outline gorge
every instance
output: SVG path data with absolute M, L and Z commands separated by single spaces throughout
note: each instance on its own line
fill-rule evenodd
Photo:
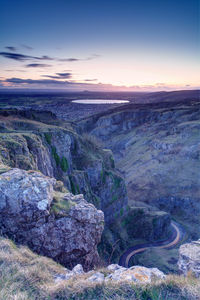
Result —
M 71 270 L 79 263 L 83 266 L 84 271 L 88 272 L 96 267 L 118 264 L 128 267 L 139 265 L 150 269 L 157 268 L 166 274 L 178 274 L 178 248 L 182 243 L 198 239 L 200 235 L 199 226 L 200 208 L 199 204 L 200 168 L 200 114 L 199 99 L 180 98 L 172 101 L 151 101 L 147 103 L 130 103 L 101 109 L 89 116 L 84 109 L 82 115 L 76 113 L 76 103 L 67 102 L 60 104 L 59 100 L 48 110 L 46 104 L 34 105 L 38 100 L 36 96 L 31 107 L 22 100 L 21 106 L 10 108 L 7 103 L 0 111 L 0 217 L 1 235 L 13 240 L 19 245 L 26 245 L 36 253 L 52 258 Z M 59 114 L 69 106 L 74 108 L 74 117 L 64 118 Z M 122 253 L 126 262 L 122 263 Z M 96 279 L 103 275 L 95 275 Z M 143 248 L 147 251 L 138 251 Z

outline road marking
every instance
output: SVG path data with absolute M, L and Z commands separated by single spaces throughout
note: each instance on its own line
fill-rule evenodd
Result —
M 171 246 L 175 245 L 179 242 L 180 238 L 180 231 L 178 227 L 173 223 L 171 223 L 171 224 L 175 230 L 176 232 L 176 236 L 174 240 L 168 244 L 162 246 L 158 246 L 146 247 L 135 250 L 134 250 L 128 255 L 127 256 L 125 262 L 125 267 L 129 268 L 128 267 L 129 261 L 133 255 L 138 254 L 136 253 L 142 252 L 148 249 L 149 248 L 158 248 L 162 249 L 171 247 Z

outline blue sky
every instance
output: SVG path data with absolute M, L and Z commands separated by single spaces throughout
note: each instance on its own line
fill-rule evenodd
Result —
M 57 87 L 69 89 L 125 89 L 129 90 L 152 89 L 174 89 L 186 87 L 197 87 L 199 83 L 199 1 L 195 0 L 147 0 L 139 1 L 117 0 L 113 1 L 81 0 L 74 1 L 68 0 L 37 0 L 33 1 L 11 0 L 0 0 L 0 26 L 1 30 L 0 45 L 1 85 L 8 87 L 33 87 L 50 88 Z M 65 77 L 60 74 L 71 73 Z

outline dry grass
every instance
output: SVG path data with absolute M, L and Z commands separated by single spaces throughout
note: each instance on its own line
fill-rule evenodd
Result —
M 168 276 L 166 280 L 157 281 L 149 285 L 143 285 L 141 286 L 124 282 L 122 283 L 93 284 L 86 281 L 87 277 L 92 275 L 85 274 L 76 277 L 76 280 L 62 281 L 57 284 L 54 280 L 55 274 L 63 274 L 66 272 L 64 268 L 52 260 L 35 254 L 26 247 L 22 246 L 18 247 L 8 239 L 0 238 L 0 300 L 50 300 L 58 299 L 59 300 L 79 300 L 83 299 L 92 300 L 120 300 L 127 299 L 160 300 L 164 299 L 173 300 L 186 299 L 190 300 L 199 299 L 200 291 L 200 281 L 194 278 L 190 275 L 186 277 L 178 276 Z M 108 274 L 108 270 L 104 268 L 97 271 Z

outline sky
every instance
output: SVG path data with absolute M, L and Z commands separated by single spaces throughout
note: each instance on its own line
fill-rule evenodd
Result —
M 152 91 L 165 90 L 192 89 L 200 87 L 200 15 L 199 0 L 90 0 L 0 0 L 0 88 L 54 89 L 107 91 Z

